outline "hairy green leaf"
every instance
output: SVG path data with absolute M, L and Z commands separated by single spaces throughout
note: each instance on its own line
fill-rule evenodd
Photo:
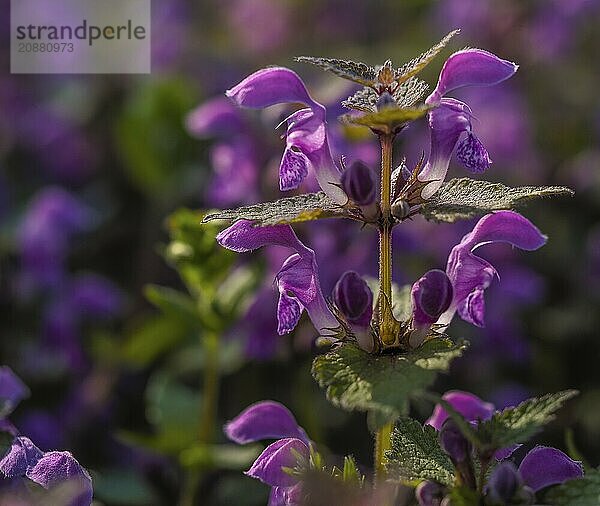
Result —
M 570 188 L 559 186 L 527 186 L 512 188 L 499 183 L 493 183 L 465 178 L 451 180 L 444 184 L 432 198 L 422 206 L 421 212 L 427 220 L 452 223 L 462 219 L 467 219 L 483 215 L 498 210 L 514 209 L 533 200 L 546 197 L 563 196 L 570 196 L 575 193 Z
M 600 503 L 600 471 L 596 470 L 588 471 L 582 479 L 571 480 L 550 489 L 544 494 L 543 503 L 554 506 L 570 506 L 574 505 L 581 506 L 598 506 Z
M 378 99 L 378 95 L 376 91 L 368 86 L 357 91 L 351 96 L 341 103 L 346 108 L 358 110 L 364 112 L 372 112 L 376 111 L 376 103 Z
M 300 56 L 295 59 L 296 61 L 315 65 L 338 76 L 366 86 L 372 86 L 376 83 L 377 75 L 375 68 L 364 63 L 347 60 L 328 58 Z
M 448 486 L 454 484 L 454 467 L 448 456 L 442 450 L 438 441 L 438 432 L 430 425 L 422 426 L 419 422 L 408 417 L 401 417 L 397 421 L 392 434 L 392 447 L 386 454 L 388 462 L 387 467 L 391 477 L 402 481 L 425 480 L 432 480 Z
M 425 388 L 433 382 L 437 372 L 446 372 L 452 359 L 459 357 L 466 348 L 466 343 L 462 342 L 456 344 L 446 338 L 437 338 L 426 342 L 419 348 L 411 353 L 394 355 L 372 355 L 352 344 L 344 344 L 323 355 L 316 357 L 313 363 L 312 372 L 315 379 L 322 388 L 326 389 L 327 398 L 335 405 L 345 410 L 378 411 L 385 415 L 400 415 L 410 396 Z
M 205 216 L 201 223 L 206 223 L 216 220 L 236 221 L 241 220 L 250 220 L 261 226 L 293 223 L 333 217 L 345 217 L 350 215 L 344 209 L 329 198 L 323 191 L 289 197 L 270 202 L 263 203 L 210 213 Z
M 547 394 L 538 398 L 532 398 L 525 401 L 515 407 L 507 408 L 500 412 L 494 414 L 492 418 L 480 424 L 477 431 L 480 438 L 484 441 L 487 448 L 492 449 L 503 448 L 516 443 L 524 443 L 555 418 L 555 412 L 568 400 L 579 393 L 574 390 L 568 390 L 552 394 Z
M 410 107 L 420 100 L 428 89 L 429 85 L 425 82 L 415 77 L 412 77 L 396 88 L 393 93 L 393 97 L 399 107 Z

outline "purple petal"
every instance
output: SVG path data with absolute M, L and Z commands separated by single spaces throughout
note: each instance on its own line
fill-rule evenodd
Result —
M 303 429 L 299 426 L 291 412 L 283 405 L 274 401 L 262 401 L 248 407 L 235 418 L 224 426 L 225 433 L 229 439 L 239 444 L 244 444 L 265 439 L 296 438 L 308 443 L 309 441 Z
M 320 332 L 339 327 L 339 323 L 329 309 L 323 296 L 318 277 L 318 269 L 314 251 L 302 244 L 289 225 L 282 225 L 259 227 L 254 227 L 251 222 L 242 219 L 217 235 L 217 241 L 223 246 L 234 251 L 243 252 L 250 251 L 266 245 L 277 245 L 289 247 L 297 252 L 289 257 L 284 263 L 276 278 L 280 296 L 278 317 L 280 331 L 291 330 L 290 325 L 297 323 L 298 316 L 297 312 L 305 307 L 315 327 Z M 297 299 L 296 307 L 292 305 L 291 296 Z
M 295 506 L 301 504 L 302 496 L 302 487 L 301 482 L 291 487 L 273 487 L 270 494 L 269 499 L 268 506 Z
M 428 116 L 431 141 L 430 153 L 427 163 L 418 176 L 420 181 L 431 181 L 422 192 L 422 197 L 428 200 L 441 186 L 446 176 L 453 151 L 462 133 L 470 131 L 471 127 L 471 110 L 466 104 L 454 99 L 442 99 L 440 106 L 430 112 Z
M 465 417 L 468 421 L 473 422 L 490 419 L 493 414 L 495 409 L 493 404 L 484 401 L 475 395 L 464 391 L 448 391 L 441 397 L 450 404 L 457 411 Z M 443 424 L 448 418 L 448 414 L 441 405 L 436 405 L 431 416 L 425 423 L 432 426 L 439 431 Z
M 542 446 L 536 446 L 524 458 L 519 467 L 519 471 L 526 485 L 537 491 L 550 485 L 559 484 L 572 479 L 582 478 L 584 474 L 582 464 L 569 458 L 566 454 L 559 450 L 554 448 Z
M 295 297 L 290 297 L 284 289 L 280 293 L 277 310 L 278 327 L 277 331 L 279 335 L 283 335 L 292 331 L 296 326 L 300 318 L 304 308 Z
M 220 136 L 232 135 L 238 132 L 242 129 L 242 121 L 239 110 L 226 97 L 219 97 L 206 102 L 195 109 L 186 117 L 186 125 L 188 132 L 197 137 Z
M 313 101 L 300 77 L 294 72 L 289 69 L 281 67 L 272 67 L 257 71 L 246 78 L 237 85 L 226 92 L 227 96 L 240 106 L 254 108 L 263 108 L 282 103 L 302 103 L 312 107 L 319 104 Z
M 346 271 L 340 278 L 334 287 L 333 294 L 335 305 L 348 320 L 352 324 L 362 327 L 369 327 L 373 312 L 373 293 L 362 277 L 354 271 Z
M 311 249 L 309 254 L 295 254 L 289 257 L 284 263 L 276 278 L 279 291 L 281 297 L 293 295 L 307 311 L 313 325 L 322 334 L 327 334 L 328 330 L 337 329 L 340 325 L 331 312 L 323 296 L 318 276 L 318 270 L 314 253 Z M 280 320 L 280 329 L 284 326 Z
M 217 240 L 220 245 L 235 252 L 248 252 L 267 245 L 275 245 L 288 247 L 298 251 L 306 252 L 310 250 L 300 242 L 293 230 L 289 225 L 279 225 L 258 227 L 254 225 L 251 221 L 245 220 L 240 220 L 217 235 Z
M 77 485 L 77 490 L 68 504 L 68 506 L 90 506 L 93 494 L 91 478 L 87 472 L 69 452 L 54 451 L 45 453 L 38 461 L 26 474 L 28 478 L 47 489 L 66 483 Z
M 481 173 L 488 169 L 492 162 L 486 149 L 478 138 L 473 134 L 470 131 L 467 136 L 459 143 L 456 154 L 457 157 L 464 166 L 473 173 Z
M 300 151 L 291 148 L 287 148 L 284 153 L 279 170 L 280 189 L 283 191 L 291 190 L 297 188 L 308 174 L 308 167 L 310 162 L 307 156 Z
M 429 271 L 414 284 L 411 291 L 411 295 L 413 308 L 413 323 L 416 328 L 422 328 L 427 327 L 436 322 L 440 315 L 446 311 L 452 302 L 453 294 L 452 284 L 444 271 L 435 269 Z
M 11 447 L 8 452 L 0 461 L 0 472 L 5 478 L 21 477 L 25 476 L 27 470 L 34 466 L 43 455 L 42 451 L 34 445 L 32 441 L 26 437 L 20 436 L 14 438 Z
M 494 458 L 499 461 L 500 461 L 504 460 L 508 458 L 518 449 L 523 445 L 521 444 L 513 444 L 511 446 L 497 450 L 494 454 Z
M 464 236 L 460 243 L 453 248 L 449 256 L 446 271 L 452 283 L 454 291 L 454 298 L 451 307 L 441 318 L 437 323 L 444 324 L 449 323 L 455 311 L 465 320 L 479 326 L 483 326 L 485 305 L 484 307 L 483 291 L 490 285 L 493 278 L 496 274 L 495 268 L 488 262 L 472 253 L 479 246 L 490 243 L 503 242 L 527 251 L 535 250 L 544 245 L 547 239 L 531 222 L 519 214 L 512 211 L 499 211 L 488 215 L 479 220 L 472 232 Z
M 277 441 L 268 446 L 259 456 L 251 467 L 246 473 L 247 475 L 258 479 L 271 486 L 278 487 L 292 487 L 298 483 L 297 478 L 286 473 L 282 468 L 292 468 L 296 466 L 297 462 L 297 457 L 294 452 L 308 458 L 309 452 L 309 448 L 302 440 L 294 438 L 286 438 Z
M 8 366 L 2 366 L 0 369 L 0 418 L 3 418 L 12 412 L 22 399 L 26 398 L 29 394 L 29 390 L 25 384 L 20 380 Z
M 426 100 L 427 104 L 437 104 L 445 94 L 455 89 L 467 86 L 489 86 L 497 84 L 511 77 L 518 70 L 518 65 L 506 60 L 501 59 L 495 55 L 486 51 L 478 49 L 466 49 L 455 53 L 447 59 L 440 74 L 436 88 Z

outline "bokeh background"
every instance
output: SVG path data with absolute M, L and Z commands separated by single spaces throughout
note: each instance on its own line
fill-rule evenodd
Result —
M 328 106 L 334 155 L 378 165 L 377 142 L 366 132 L 345 130 L 335 120 L 353 86 L 293 60 L 297 54 L 350 58 L 376 64 L 390 58 L 398 65 L 423 51 L 454 27 L 463 31 L 422 76 L 433 85 L 446 55 L 465 46 L 480 47 L 521 64 L 517 77 L 497 87 L 464 93 L 478 120 L 475 127 L 495 162 L 484 178 L 513 184 L 556 184 L 574 187 L 575 198 L 537 203 L 523 212 L 551 237 L 545 248 L 527 256 L 503 246 L 480 250 L 498 267 L 501 278 L 487 293 L 487 328 L 474 329 L 455 321 L 449 334 L 472 339 L 472 348 L 435 387 L 441 392 L 454 387 L 468 390 L 503 407 L 532 395 L 574 387 L 582 393 L 538 439 L 600 464 L 600 109 L 600 2 L 596 0 L 383 0 L 368 2 L 361 0 L 152 0 L 152 74 L 145 76 L 9 75 L 9 1 L 2 0 L 0 35 L 0 263 L 1 363 L 10 365 L 32 390 L 11 420 L 42 449 L 68 449 L 93 473 L 96 500 L 105 505 L 265 505 L 267 488 L 242 475 L 257 448 L 240 451 L 226 444 L 221 425 L 252 402 L 269 398 L 285 402 L 318 445 L 334 455 L 353 453 L 365 470 L 371 466 L 372 441 L 364 418 L 329 407 L 310 375 L 312 329 L 305 323 L 291 336 L 277 337 L 272 279 L 286 252 L 275 249 L 237 258 L 214 245 L 215 227 L 198 228 L 199 214 L 183 211 L 235 206 L 277 197 L 277 168 L 284 145 L 276 126 L 287 110 L 235 111 L 223 99 L 223 91 L 264 65 L 288 65 L 304 77 L 314 97 Z M 345 270 L 376 276 L 376 236 L 352 224 L 321 222 L 298 228 L 298 233 L 316 252 L 326 294 Z M 427 269 L 444 266 L 449 250 L 473 224 L 433 225 L 418 219 L 396 230 L 394 281 L 400 285 L 413 282 Z M 425 124 L 412 125 L 401 140 L 396 157 L 414 163 L 429 144 Z M 432 406 L 414 406 L 414 416 L 426 418 Z M 450 177 L 468 175 L 453 161 Z

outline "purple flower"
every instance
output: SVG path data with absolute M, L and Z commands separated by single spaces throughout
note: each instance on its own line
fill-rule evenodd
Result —
M 300 485 L 296 478 L 286 472 L 283 468 L 295 468 L 299 456 L 308 460 L 310 453 L 310 441 L 305 432 L 297 423 L 290 411 L 282 404 L 272 401 L 262 401 L 248 407 L 234 419 L 225 425 L 224 431 L 228 438 L 239 444 L 244 444 L 266 439 L 276 439 L 257 458 L 246 474 L 271 486 L 272 490 L 269 501 L 269 506 L 283 506 L 299 504 L 301 494 Z
M 457 156 L 463 165 L 472 172 L 479 173 L 487 169 L 492 162 L 482 142 L 472 133 L 472 112 L 468 105 L 458 100 L 444 97 L 447 93 L 468 86 L 489 86 L 497 84 L 511 77 L 516 71 L 518 66 L 483 50 L 475 49 L 467 49 L 455 53 L 446 60 L 439 77 L 436 87 L 426 100 L 426 104 L 435 107 L 428 115 L 431 138 L 431 147 L 428 162 L 418 176 L 422 182 L 432 181 L 422 190 L 422 197 L 428 199 L 437 191 L 444 181 L 452 154 L 463 132 L 467 134 L 458 146 Z
M 27 478 L 37 483 L 46 489 L 50 489 L 67 484 L 71 487 L 69 490 L 69 501 L 65 506 L 87 506 L 91 505 L 93 493 L 91 476 L 88 473 L 68 451 L 52 451 L 44 454 L 33 466 L 29 468 L 26 474 Z
M 362 277 L 353 271 L 347 271 L 340 278 L 336 284 L 333 291 L 333 299 L 336 306 L 345 318 L 362 348 L 372 352 L 373 346 L 373 340 L 370 329 L 370 325 L 373 313 L 373 293 Z
M 334 332 L 341 326 L 331 312 L 323 296 L 318 277 L 318 269 L 314 251 L 304 245 L 297 237 L 289 225 L 280 225 L 260 227 L 256 227 L 249 221 L 241 220 L 218 234 L 217 241 L 224 247 L 237 252 L 248 252 L 267 245 L 276 245 L 288 247 L 296 252 L 286 259 L 276 277 L 276 282 L 279 292 L 279 299 L 277 311 L 278 331 L 280 335 L 290 332 L 297 324 L 304 309 L 306 309 L 311 320 L 318 332 L 325 335 L 329 332 Z
M 311 98 L 304 84 L 297 74 L 287 68 L 275 67 L 257 71 L 225 93 L 241 107 L 263 108 L 282 103 L 300 103 L 308 106 L 291 114 L 287 119 L 286 148 L 283 155 L 279 170 L 280 188 L 284 191 L 297 188 L 312 168 L 321 188 L 337 203 L 344 204 L 349 200 L 340 187 L 340 172 L 332 160 L 327 134 L 326 109 Z
M 429 271 L 412 286 L 411 295 L 413 307 L 413 326 L 418 329 L 429 327 L 449 308 L 453 297 L 453 289 L 452 284 L 446 273 L 440 270 L 435 269 Z
M 196 137 L 200 138 L 217 137 L 220 141 L 210 149 L 210 159 L 213 171 L 213 177 L 207 188 L 207 197 L 210 203 L 219 206 L 225 206 L 252 202 L 256 200 L 259 169 L 253 140 L 248 132 L 248 127 L 239 110 L 226 97 L 218 97 L 203 104 L 192 111 L 186 119 L 186 125 L 189 132 Z
M 495 467 L 488 481 L 486 488 L 486 498 L 492 504 L 532 504 L 535 493 L 546 487 L 563 483 L 569 480 L 582 478 L 584 473 L 580 462 L 574 461 L 561 451 L 552 447 L 536 446 L 524 458 L 518 468 L 511 461 L 503 461 Z
M 519 466 L 519 472 L 525 484 L 530 487 L 536 492 L 548 486 L 562 483 L 569 480 L 583 477 L 583 468 L 581 462 L 575 461 L 571 459 L 561 451 L 554 448 L 542 446 L 535 446 L 524 458 Z
M 448 258 L 446 273 L 453 286 L 453 299 L 449 308 L 440 318 L 437 323 L 448 325 L 456 311 L 463 320 L 478 326 L 483 327 L 485 310 L 484 291 L 490 284 L 497 272 L 491 264 L 473 253 L 478 247 L 486 244 L 502 242 L 510 244 L 523 250 L 532 251 L 537 249 L 544 245 L 547 239 L 531 222 L 516 212 L 510 211 L 499 211 L 482 217 L 472 231 L 463 237 L 460 243 L 453 248 Z
M 20 380 L 8 366 L 2 366 L 0 369 L 0 419 L 4 418 L 12 412 L 22 399 L 26 398 L 29 394 L 29 390 L 25 384 Z
M 476 422 L 490 419 L 496 409 L 493 404 L 484 401 L 475 395 L 468 392 L 460 391 L 447 391 L 442 397 L 446 401 L 467 420 L 471 422 Z M 425 423 L 432 426 L 437 430 L 440 430 L 445 421 L 449 418 L 447 413 L 441 405 L 436 405 L 431 416 Z
M 62 280 L 64 263 L 68 250 L 70 240 L 75 234 L 83 231 L 90 226 L 92 217 L 89 209 L 80 201 L 72 195 L 61 188 L 50 187 L 43 190 L 35 196 L 23 220 L 17 239 L 22 261 L 26 287 L 53 287 Z

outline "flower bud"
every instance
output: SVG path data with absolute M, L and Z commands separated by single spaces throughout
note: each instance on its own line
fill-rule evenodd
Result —
M 409 216 L 410 210 L 410 206 L 406 200 L 402 199 L 396 199 L 391 206 L 391 214 L 396 218 L 400 220 L 404 219 Z
M 372 315 L 373 293 L 361 276 L 352 271 L 348 271 L 340 277 L 334 288 L 333 295 L 334 302 L 337 307 L 350 323 L 365 327 L 369 325 Z
M 443 488 L 437 483 L 430 481 L 423 481 L 416 487 L 415 496 L 418 502 L 419 506 L 440 506 L 443 495 Z
M 516 467 L 511 461 L 503 461 L 494 469 L 488 481 L 487 485 L 486 504 L 493 505 L 504 505 L 511 502 L 521 486 L 522 480 Z
M 456 465 L 464 462 L 470 458 L 471 448 L 471 444 L 460 431 L 457 425 L 452 419 L 448 419 L 441 427 L 439 435 L 440 444 L 445 453 L 446 453 Z
M 376 103 L 376 107 L 378 111 L 390 107 L 396 107 L 397 103 L 390 93 L 385 90 L 379 97 Z
M 342 173 L 341 180 L 342 187 L 344 191 L 350 199 L 360 206 L 367 206 L 375 202 L 377 190 L 377 184 L 373 172 L 367 165 L 360 161 L 355 161 Z
M 434 269 L 429 271 L 414 284 L 411 292 L 413 304 L 413 325 L 417 328 L 422 328 L 427 327 L 436 322 L 441 315 L 449 308 L 453 298 L 453 289 L 452 284 L 446 273 L 438 269 Z

